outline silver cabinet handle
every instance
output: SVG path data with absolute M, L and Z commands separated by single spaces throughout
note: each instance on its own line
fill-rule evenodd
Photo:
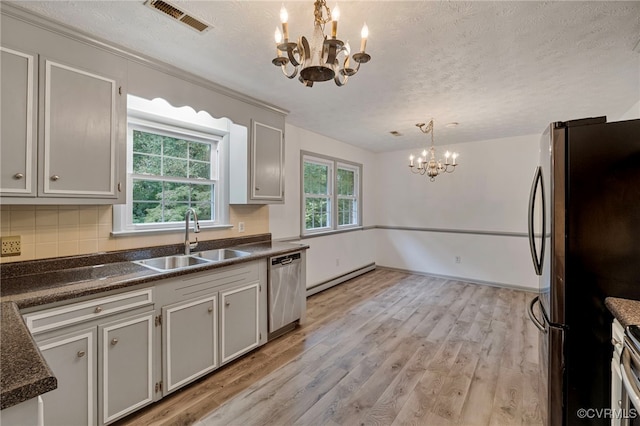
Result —
M 213 311 L 213 307 L 209 307 L 208 310 L 209 313 L 212 313 Z
M 77 357 L 80 358 L 84 357 L 86 354 L 86 352 L 82 350 L 77 352 Z
M 230 306 L 230 302 L 226 302 L 225 305 L 226 307 Z
M 19 180 L 23 178 L 24 176 L 24 174 L 22 173 L 16 173 L 13 177 L 14 179 Z
M 54 175 L 49 178 L 53 181 L 56 181 L 60 179 L 60 176 L 58 175 Z
M 102 312 L 103 308 L 99 306 L 97 306 L 94 311 L 96 313 L 98 313 Z
M 118 343 L 118 339 L 117 338 L 113 338 L 111 341 L 111 345 L 114 346 Z

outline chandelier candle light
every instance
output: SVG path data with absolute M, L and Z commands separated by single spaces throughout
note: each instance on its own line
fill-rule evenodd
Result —
M 361 63 L 366 63 L 372 58 L 365 51 L 368 34 L 368 28 L 365 23 L 361 32 L 361 42 L 360 51 L 351 56 L 351 49 L 349 43 L 345 43 L 337 38 L 338 21 L 340 16 L 338 5 L 331 11 L 324 0 L 315 0 L 314 5 L 314 30 L 310 42 L 303 36 L 296 42 L 289 42 L 288 14 L 283 4 L 280 13 L 282 31 L 276 27 L 275 38 L 277 56 L 271 62 L 276 66 L 280 66 L 284 75 L 290 79 L 294 78 L 300 70 L 299 81 L 308 87 L 312 87 L 314 82 L 321 82 L 333 79 L 337 86 L 342 86 L 347 83 L 348 77 L 355 75 L 358 71 Z M 331 33 L 330 37 L 324 34 L 324 26 L 331 21 Z M 350 58 L 356 63 L 355 68 L 351 67 Z
M 445 159 L 444 163 L 441 159 L 436 160 L 434 141 L 434 122 L 432 118 L 428 124 L 422 123 L 415 124 L 424 134 L 431 133 L 431 146 L 429 149 L 429 158 L 427 157 L 428 153 L 426 149 L 424 149 L 421 156 L 416 158 L 412 153 L 409 158 L 409 166 L 412 173 L 429 176 L 430 181 L 434 181 L 436 176 L 442 173 L 452 173 L 457 165 L 456 161 L 459 154 L 455 152 L 451 153 L 448 151 L 445 152 Z M 415 159 L 417 166 L 414 162 Z

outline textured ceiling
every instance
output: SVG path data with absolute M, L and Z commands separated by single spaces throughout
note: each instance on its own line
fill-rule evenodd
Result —
M 341 89 L 332 82 L 318 83 L 308 89 L 296 80 L 288 80 L 270 63 L 276 52 L 273 37 L 282 1 L 179 1 L 184 9 L 214 25 L 212 29 L 202 35 L 144 6 L 141 1 L 18 1 L 16 5 L 184 69 L 222 85 L 290 111 L 288 123 L 376 152 L 412 148 L 425 140 L 414 123 L 436 119 L 436 144 L 456 143 L 542 132 L 549 122 L 601 115 L 619 116 L 640 100 L 640 54 L 633 50 L 640 38 L 640 2 L 572 2 L 504 1 L 495 2 L 363 1 L 340 0 L 341 18 L 338 36 L 357 47 L 363 20 L 371 30 L 367 48 L 373 59 Z M 291 38 L 311 34 L 313 18 L 311 1 L 284 1 L 288 11 Z M 446 123 L 455 121 L 461 124 L 455 129 L 444 128 Z M 404 136 L 391 137 L 390 130 L 396 130 Z

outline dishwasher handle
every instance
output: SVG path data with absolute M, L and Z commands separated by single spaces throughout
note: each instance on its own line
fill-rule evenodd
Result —
M 271 267 L 285 266 L 295 261 L 300 261 L 301 257 L 301 253 L 293 253 L 293 254 L 282 256 L 275 258 L 271 258 Z

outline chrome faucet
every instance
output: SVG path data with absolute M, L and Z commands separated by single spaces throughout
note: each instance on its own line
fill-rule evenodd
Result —
M 185 255 L 190 255 L 191 250 L 196 248 L 198 244 L 197 236 L 195 242 L 191 244 L 189 237 L 189 219 L 190 215 L 194 215 L 193 216 L 194 223 L 193 228 L 194 233 L 199 233 L 200 231 L 199 223 L 195 209 L 191 208 L 187 208 L 185 215 Z

